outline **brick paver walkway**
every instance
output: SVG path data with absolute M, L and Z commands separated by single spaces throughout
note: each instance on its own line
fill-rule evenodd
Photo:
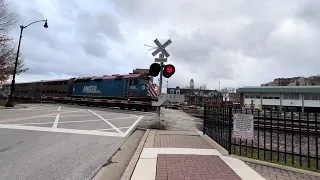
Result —
M 157 163 L 156 180 L 242 180 L 223 160 L 221 160 L 219 156 L 197 155 L 175 155 L 159 154 L 157 159 Z
M 275 168 L 268 166 L 254 163 L 246 162 L 244 162 L 261 175 L 268 180 L 320 180 L 320 177 L 310 175 L 296 172 L 286 170 Z
M 186 148 L 205 149 L 213 149 L 213 147 L 206 142 L 202 137 L 198 136 L 194 136 L 178 135 L 164 135 L 160 134 L 162 135 L 158 135 L 155 137 L 155 141 L 153 147 L 158 148 L 172 147 L 173 148 Z

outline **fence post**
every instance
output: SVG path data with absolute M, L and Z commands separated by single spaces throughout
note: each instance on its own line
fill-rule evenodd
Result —
M 207 106 L 205 103 L 204 107 L 203 118 L 203 134 L 206 134 L 205 130 L 206 122 L 206 116 Z
M 229 107 L 229 111 L 228 115 L 229 121 L 229 133 L 228 142 L 229 140 L 228 145 L 228 154 L 231 155 L 232 141 L 232 119 L 233 121 L 232 116 L 232 107 Z

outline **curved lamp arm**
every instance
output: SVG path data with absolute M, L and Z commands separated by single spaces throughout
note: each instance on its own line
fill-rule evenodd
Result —
M 19 26 L 22 28 L 26 28 L 31 25 L 38 22 L 45 22 L 44 27 L 47 28 L 48 28 L 47 21 L 48 20 L 37 20 L 39 21 L 35 21 L 25 26 L 21 26 L 23 25 Z

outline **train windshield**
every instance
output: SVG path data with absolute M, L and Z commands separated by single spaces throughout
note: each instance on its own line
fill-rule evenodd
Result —
M 147 84 L 149 82 L 150 78 L 148 75 L 143 75 L 141 76 L 140 77 L 140 84 Z

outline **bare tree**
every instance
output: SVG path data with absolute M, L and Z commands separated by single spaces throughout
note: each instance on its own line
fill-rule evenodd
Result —
M 18 14 L 14 12 L 10 11 L 9 6 L 5 1 L 6 0 L 0 0 L 0 36 L 1 36 L 5 39 L 7 39 L 7 36 L 8 34 L 16 24 L 18 21 Z
M 190 102 L 190 104 L 192 100 L 190 99 L 196 99 L 200 101 L 201 100 L 202 100 L 202 104 L 204 103 L 204 99 L 203 99 L 206 88 L 207 90 L 207 86 L 206 84 L 202 84 L 201 86 L 197 88 L 193 88 L 189 86 L 187 86 L 183 89 L 186 89 L 185 95 L 188 96 Z
M 203 91 L 207 90 L 207 85 L 206 84 L 202 84 L 199 89 Z
M 231 98 L 235 99 L 236 102 L 240 102 L 240 94 L 238 93 L 229 93 L 229 98 Z
M 224 101 L 227 101 L 228 97 L 229 97 L 230 93 L 234 93 L 235 89 L 236 88 L 226 87 L 222 89 L 221 90 L 220 92 L 224 99 Z
M 10 11 L 9 6 L 5 1 L 6 0 L 0 0 L 0 82 L 6 82 L 13 74 L 15 64 L 16 56 L 16 49 L 14 48 L 15 44 L 16 43 L 13 43 L 12 39 L 8 34 L 17 23 L 18 21 L 18 17 L 17 13 Z M 29 68 L 25 68 L 24 60 L 20 54 L 19 55 L 17 71 L 17 75 L 18 75 L 29 70 L 27 69 Z
M 196 100 L 201 101 L 202 106 L 204 106 L 204 102 L 205 92 L 207 89 L 207 85 L 205 84 L 201 84 L 199 88 L 195 88 L 194 87 L 193 92 L 195 99 L 198 99 Z

